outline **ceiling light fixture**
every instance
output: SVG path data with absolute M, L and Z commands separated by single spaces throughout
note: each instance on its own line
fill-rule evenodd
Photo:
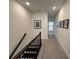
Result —
M 53 10 L 57 9 L 55 8 L 57 7 L 53 6 Z
M 26 2 L 26 5 L 30 6 L 30 3 L 28 2 Z

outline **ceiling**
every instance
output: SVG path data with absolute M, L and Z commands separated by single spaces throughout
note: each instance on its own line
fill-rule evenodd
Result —
M 19 0 L 17 1 L 19 2 L 32 12 L 40 12 L 38 11 L 44 12 L 48 12 L 48 14 L 51 14 L 49 15 L 54 16 L 57 12 L 63 5 L 66 0 Z M 30 4 L 30 6 L 28 6 L 26 5 L 26 1 L 28 1 Z M 56 5 L 56 9 L 54 10 L 52 9 L 54 5 L 55 7 Z

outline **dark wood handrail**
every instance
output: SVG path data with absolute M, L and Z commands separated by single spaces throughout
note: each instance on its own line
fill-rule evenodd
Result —
M 40 39 L 41 37 L 41 32 L 31 41 L 20 51 L 11 59 L 17 59 L 27 48 L 28 50 L 29 45 L 31 45 L 36 39 L 40 34 Z M 41 42 L 41 39 L 40 40 Z
M 40 37 L 40 45 L 42 45 L 41 36 L 41 32 L 39 33 Z
M 25 37 L 26 35 L 26 34 L 25 32 L 22 38 L 19 42 L 16 47 L 13 51 L 9 58 L 10 59 L 11 59 L 14 54 L 18 48 Z

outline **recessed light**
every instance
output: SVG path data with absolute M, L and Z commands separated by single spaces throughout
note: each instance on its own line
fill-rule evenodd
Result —
M 53 6 L 53 10 L 57 9 L 55 8 L 57 7 Z
M 26 5 L 30 6 L 30 3 L 28 2 L 26 2 Z

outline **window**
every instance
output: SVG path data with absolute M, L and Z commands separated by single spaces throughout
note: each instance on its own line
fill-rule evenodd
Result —
M 53 28 L 54 22 L 49 22 L 49 31 L 53 31 Z

